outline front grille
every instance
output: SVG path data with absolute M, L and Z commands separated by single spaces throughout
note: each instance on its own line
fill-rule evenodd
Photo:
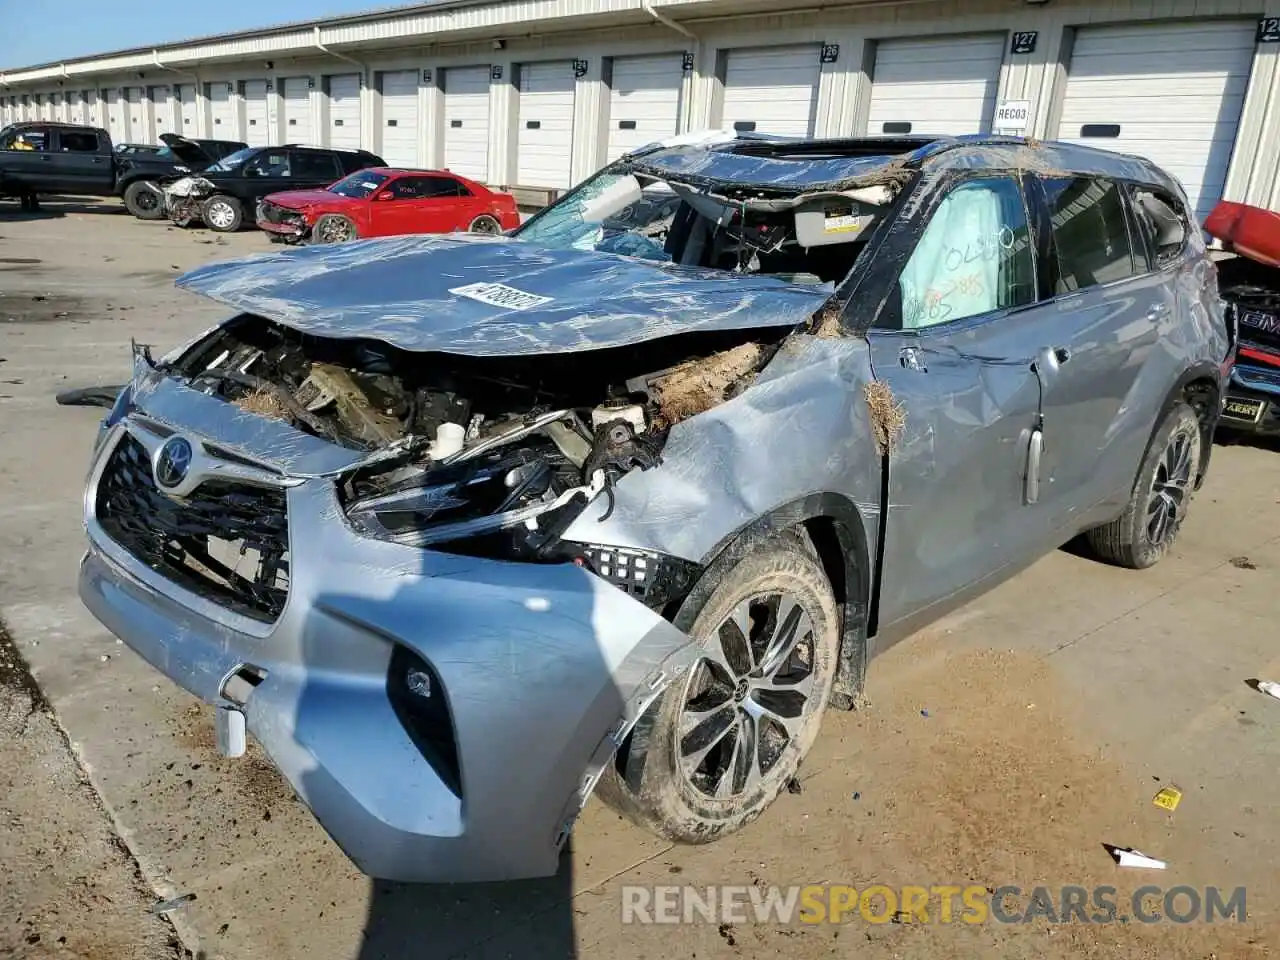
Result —
M 170 497 L 156 487 L 146 449 L 132 436 L 126 433 L 109 457 L 99 481 L 96 503 L 97 520 L 107 535 L 136 558 L 175 583 L 237 613 L 268 623 L 276 621 L 283 609 L 289 588 L 288 528 L 286 498 L 283 490 L 225 481 L 205 481 L 183 500 Z
M 260 206 L 260 218 L 272 223 L 281 224 L 295 224 L 301 222 L 302 216 L 295 211 L 281 207 L 274 203 L 264 200 Z

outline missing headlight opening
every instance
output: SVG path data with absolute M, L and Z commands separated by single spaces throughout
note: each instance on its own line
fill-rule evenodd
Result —
M 339 492 L 350 522 L 364 534 L 405 544 L 529 560 L 569 560 L 580 556 L 559 542 L 559 536 L 593 499 L 601 496 L 600 519 L 607 519 L 613 508 L 612 487 L 629 471 L 659 468 L 670 427 L 730 399 L 749 385 L 786 336 L 787 329 L 697 333 L 581 354 L 479 358 L 405 351 L 380 341 L 337 339 L 304 334 L 260 317 L 244 315 L 179 359 L 167 372 L 187 379 L 191 387 L 235 405 L 246 414 L 281 420 L 298 429 L 371 456 L 342 480 Z

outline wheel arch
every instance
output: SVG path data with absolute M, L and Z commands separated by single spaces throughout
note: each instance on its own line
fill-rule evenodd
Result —
M 708 596 L 735 565 L 767 539 L 789 531 L 804 532 L 828 578 L 841 613 L 840 658 L 830 703 L 840 709 L 852 709 L 863 689 L 867 664 L 867 631 L 872 579 L 871 552 L 865 520 L 857 505 L 845 495 L 819 491 L 778 506 L 721 540 L 703 560 L 703 572 L 673 618 L 678 629 L 687 630 Z
M 1179 377 L 1166 396 L 1153 425 L 1148 440 L 1148 449 L 1162 422 L 1177 403 L 1185 402 L 1190 405 L 1200 422 L 1201 442 L 1201 452 L 1194 489 L 1199 490 L 1206 476 L 1212 452 L 1213 438 L 1221 410 L 1221 402 L 1223 387 L 1221 373 L 1217 364 L 1206 361 L 1191 366 Z

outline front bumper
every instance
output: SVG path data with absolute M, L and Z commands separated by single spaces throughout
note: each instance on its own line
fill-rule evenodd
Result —
M 259 218 L 256 222 L 257 227 L 261 230 L 270 234 L 288 239 L 301 239 L 309 233 L 309 228 L 304 224 L 275 222 Z
M 1232 371 L 1221 417 L 1219 422 L 1221 427 L 1235 431 L 1266 435 L 1280 435 L 1280 369 L 1264 365 L 1237 362 Z
M 96 489 L 111 451 L 127 431 L 154 455 L 162 441 L 150 424 L 131 416 L 109 428 L 97 454 L 84 501 L 89 546 L 78 578 L 81 599 L 100 621 L 161 672 L 207 703 L 243 711 L 248 729 L 339 846 L 365 874 L 382 879 L 439 882 L 501 880 L 553 874 L 569 828 L 613 752 L 641 713 L 695 658 L 689 637 L 625 593 L 574 565 L 528 565 L 435 553 L 361 537 L 348 528 L 329 477 L 284 478 L 267 467 L 259 479 L 286 487 L 289 524 L 290 590 L 281 617 L 270 625 L 233 612 L 160 576 L 111 539 L 96 519 Z M 454 792 L 406 731 L 387 694 L 388 670 L 397 646 L 409 648 L 433 668 L 452 721 L 462 788 Z M 210 477 L 253 476 L 239 447 L 235 464 L 215 461 L 220 449 L 184 432 L 200 449 Z M 225 682 L 248 665 L 265 677 L 241 703 L 225 697 Z M 215 436 L 224 451 L 246 420 L 229 409 Z

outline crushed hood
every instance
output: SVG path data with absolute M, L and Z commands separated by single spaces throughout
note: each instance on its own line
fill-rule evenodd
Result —
M 319 204 L 332 205 L 354 202 L 353 198 L 348 198 L 324 189 L 284 191 L 267 195 L 265 200 L 282 207 L 294 210 L 299 210 Z
M 473 356 L 505 356 L 606 349 L 684 333 L 790 326 L 807 321 L 833 294 L 832 284 L 802 285 L 771 277 L 690 268 L 597 252 L 545 248 L 506 238 L 462 234 L 438 237 L 410 236 L 369 240 L 333 246 L 294 248 L 257 257 L 205 265 L 178 278 L 178 286 L 306 333 L 341 338 L 373 338 L 410 351 L 437 351 Z

